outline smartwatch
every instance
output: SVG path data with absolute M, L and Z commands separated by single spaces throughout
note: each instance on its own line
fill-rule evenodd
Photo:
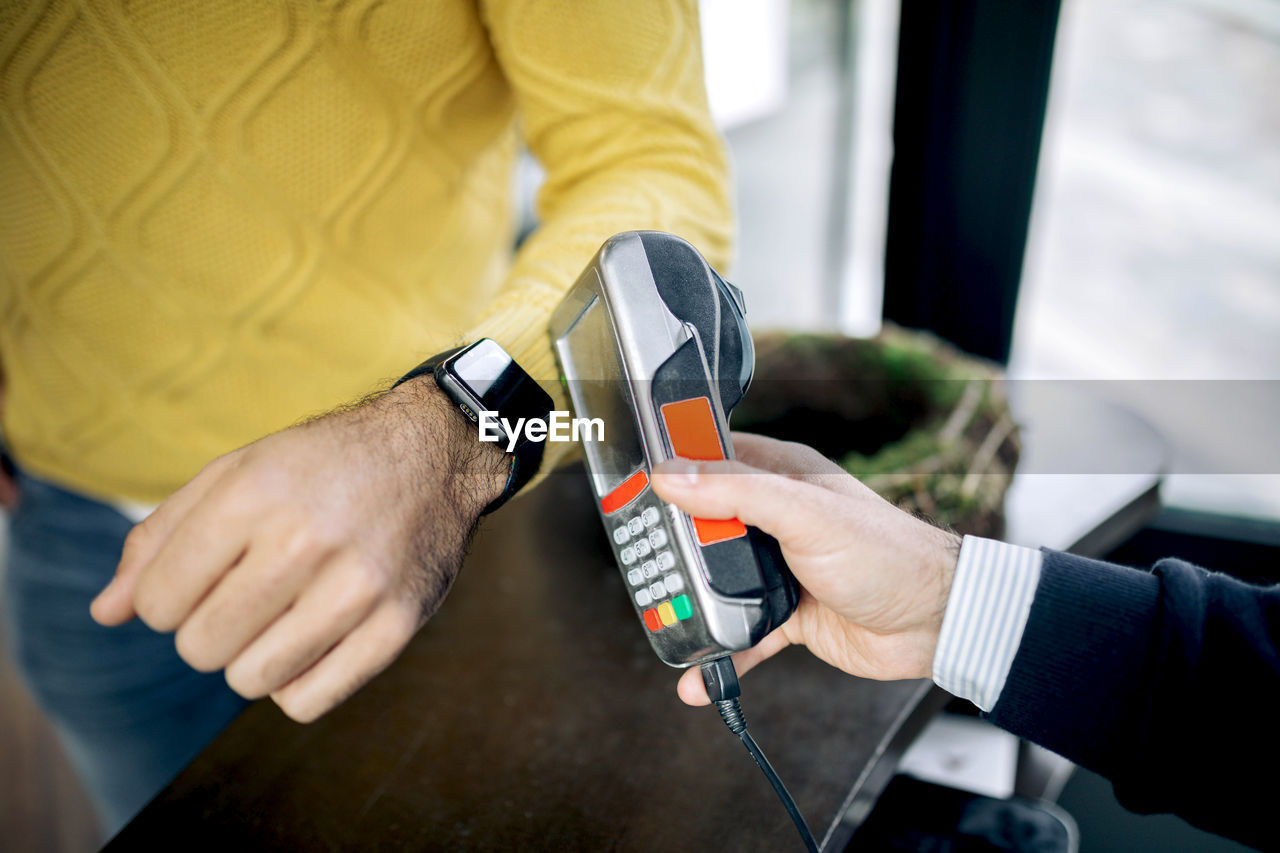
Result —
M 503 419 L 511 423 L 534 418 L 546 421 L 554 405 L 552 398 L 515 361 L 501 346 L 491 339 L 483 338 L 475 343 L 446 351 L 431 357 L 400 378 L 393 387 L 430 372 L 438 386 L 471 422 L 478 424 L 480 413 L 492 413 L 498 417 L 496 427 L 501 448 L 509 447 L 512 438 L 503 425 Z M 499 508 L 525 485 L 537 473 L 544 451 L 544 443 L 518 434 L 511 456 L 510 473 L 502 493 L 487 505 L 481 514 L 488 514 Z

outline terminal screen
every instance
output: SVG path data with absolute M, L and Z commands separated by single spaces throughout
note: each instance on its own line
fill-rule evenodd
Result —
M 599 498 L 607 495 L 645 463 L 645 454 L 637 431 L 629 387 L 622 369 L 616 338 L 603 303 L 596 296 L 564 337 L 560 355 L 567 371 L 568 389 L 578 418 L 602 418 L 604 426 L 604 441 L 583 440 L 593 485 Z

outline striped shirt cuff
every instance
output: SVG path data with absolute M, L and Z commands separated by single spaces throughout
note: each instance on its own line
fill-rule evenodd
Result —
M 1041 551 L 966 535 L 963 542 L 933 662 L 933 681 L 951 694 L 970 700 L 984 711 L 991 711 L 999 698 L 1022 638 L 1041 572 Z

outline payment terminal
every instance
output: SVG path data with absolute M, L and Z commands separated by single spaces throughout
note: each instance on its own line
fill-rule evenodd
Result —
M 753 372 L 754 355 L 741 292 L 719 276 L 687 241 L 662 232 L 624 232 L 607 240 L 554 314 L 549 328 L 560 370 L 577 418 L 602 420 L 603 437 L 583 441 L 587 470 L 598 509 L 635 610 L 659 659 L 677 668 L 706 663 L 751 646 L 789 617 L 797 603 L 797 586 L 773 538 L 736 520 L 694 519 L 659 499 L 650 487 L 649 476 L 655 464 L 673 457 L 706 460 L 734 458 L 727 420 L 746 391 Z

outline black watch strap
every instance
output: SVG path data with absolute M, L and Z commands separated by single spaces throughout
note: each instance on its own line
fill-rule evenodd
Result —
M 483 515 L 490 513 L 499 508 L 522 489 L 536 474 L 540 467 L 545 448 L 545 441 L 535 441 L 525 440 L 517 445 L 510 455 L 512 457 L 510 473 L 502 493 L 487 505 L 481 513 Z
M 510 471 L 503 491 L 482 510 L 481 515 L 489 514 L 502 506 L 532 479 L 539 469 L 545 448 L 545 441 L 525 441 L 519 442 L 510 455 Z M 440 382 L 439 372 L 444 362 L 466 349 L 470 345 L 463 345 L 431 356 L 397 380 L 392 387 L 396 387 L 412 379 L 428 374 L 434 377 L 440 390 L 452 399 L 445 385 Z M 461 401 L 453 400 L 456 405 Z
M 459 346 L 433 355 L 397 380 L 392 387 L 396 387 L 412 379 L 428 374 L 434 375 L 437 367 L 449 358 L 457 354 L 467 347 Z

